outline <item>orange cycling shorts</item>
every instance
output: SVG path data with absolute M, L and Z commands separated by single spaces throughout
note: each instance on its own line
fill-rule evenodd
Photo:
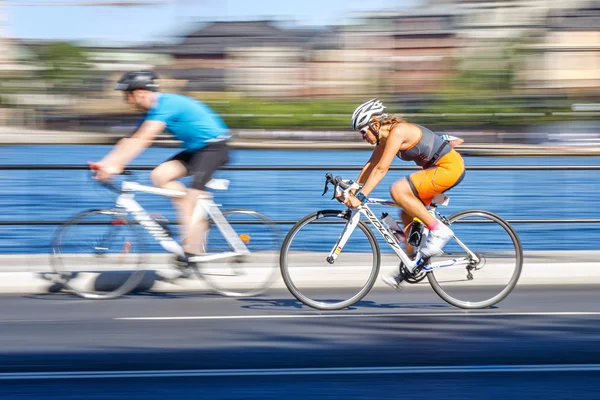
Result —
M 452 151 L 442 157 L 432 167 L 414 173 L 410 175 L 408 181 L 413 192 L 425 205 L 429 205 L 435 195 L 440 194 L 459 184 L 464 177 L 465 172 L 464 161 L 461 155 L 453 149 Z

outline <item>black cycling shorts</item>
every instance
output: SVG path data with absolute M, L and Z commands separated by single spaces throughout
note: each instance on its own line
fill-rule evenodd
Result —
M 214 172 L 229 161 L 229 147 L 226 141 L 222 141 L 212 143 L 201 149 L 193 151 L 184 151 L 177 154 L 167 161 L 177 160 L 181 162 L 187 170 L 188 174 L 194 176 L 191 187 L 200 190 L 204 190 L 206 185 L 210 180 Z

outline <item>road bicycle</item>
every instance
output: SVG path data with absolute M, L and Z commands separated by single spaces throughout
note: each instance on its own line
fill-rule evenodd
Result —
M 444 255 L 428 258 L 421 257 L 420 249 L 426 241 L 428 231 L 426 227 L 406 234 L 414 239 L 414 257 L 409 257 L 402 248 L 400 236 L 375 216 L 369 207 L 374 205 L 397 206 L 392 200 L 369 198 L 366 203 L 356 209 L 336 210 L 321 210 L 308 215 L 297 222 L 284 239 L 280 254 L 280 268 L 284 282 L 291 293 L 303 304 L 319 310 L 336 310 L 350 307 L 367 295 L 376 282 L 383 259 L 386 264 L 399 265 L 395 271 L 400 273 L 406 283 L 417 284 L 426 277 L 434 291 L 444 300 L 454 306 L 465 309 L 487 308 L 503 300 L 516 286 L 522 270 L 523 252 L 519 237 L 511 225 L 499 216 L 484 210 L 467 210 L 459 212 L 447 218 L 439 213 L 438 206 L 448 205 L 449 197 L 443 194 L 435 197 L 429 208 L 430 213 L 453 230 L 454 236 L 444 249 Z M 360 185 L 327 173 L 323 195 L 327 192 L 329 185 L 334 185 L 334 198 L 346 198 L 351 190 L 358 190 Z M 392 251 L 382 254 L 375 236 L 369 225 L 378 231 Z M 367 221 L 360 220 L 363 215 Z
M 173 237 L 168 221 L 162 217 L 150 215 L 134 198 L 136 192 L 147 193 L 169 197 L 182 197 L 187 193 L 142 185 L 133 181 L 122 180 L 120 189 L 110 183 L 103 184 L 118 194 L 114 208 L 96 209 L 78 213 L 57 229 L 52 242 L 51 264 L 54 271 L 51 279 L 73 293 L 88 299 L 107 299 L 119 297 L 135 289 L 144 277 L 149 260 L 165 259 L 164 253 L 148 253 L 145 231 L 165 250 L 173 255 L 166 258 L 172 258 L 170 274 L 159 274 L 159 279 L 169 283 L 175 283 L 184 278 L 201 278 L 218 293 L 229 296 L 254 296 L 262 293 L 277 279 L 277 257 L 280 244 L 278 229 L 267 217 L 256 211 L 245 209 L 235 209 L 222 211 L 210 192 L 205 196 L 198 199 L 193 215 L 194 221 L 203 216 L 208 217 L 209 229 L 205 235 L 204 246 L 205 254 L 192 257 L 185 261 L 183 248 Z M 222 179 L 213 179 L 206 186 L 214 190 L 227 190 L 230 181 Z M 231 225 L 241 226 L 240 234 Z M 123 175 L 132 175 L 131 171 L 124 171 Z

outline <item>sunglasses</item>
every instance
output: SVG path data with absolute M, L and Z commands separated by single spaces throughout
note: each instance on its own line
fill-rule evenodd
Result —
M 363 140 L 367 139 L 366 138 L 367 133 L 369 130 L 370 128 L 374 134 L 376 138 L 376 144 L 379 145 L 379 131 L 374 129 L 374 128 L 371 123 L 370 123 L 365 126 L 366 127 L 361 128 L 359 132 L 360 132 L 361 135 Z

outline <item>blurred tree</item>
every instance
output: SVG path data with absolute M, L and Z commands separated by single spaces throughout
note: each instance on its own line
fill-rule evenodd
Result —
M 467 94 L 486 94 L 490 93 L 503 94 L 511 92 L 513 87 L 513 81 L 518 68 L 516 60 L 516 54 L 517 42 L 501 42 L 490 46 L 483 51 L 473 54 L 469 57 L 458 60 L 456 64 L 457 69 L 457 73 L 452 82 L 452 90 Z
M 500 41 L 483 46 L 461 57 L 454 60 L 454 74 L 440 90 L 438 94 L 438 107 L 445 112 L 467 113 L 484 112 L 486 109 L 491 112 L 514 111 L 512 105 L 501 102 L 499 98 L 516 97 L 517 95 L 514 90 L 517 76 L 520 66 L 519 47 L 523 39 L 519 39 L 511 41 Z M 507 106 L 506 110 L 499 109 Z
M 45 46 L 39 50 L 39 59 L 42 64 L 43 68 L 40 72 L 41 77 L 50 84 L 54 90 L 65 90 L 84 77 L 87 71 L 88 61 L 85 51 L 79 47 L 67 42 L 57 42 Z

